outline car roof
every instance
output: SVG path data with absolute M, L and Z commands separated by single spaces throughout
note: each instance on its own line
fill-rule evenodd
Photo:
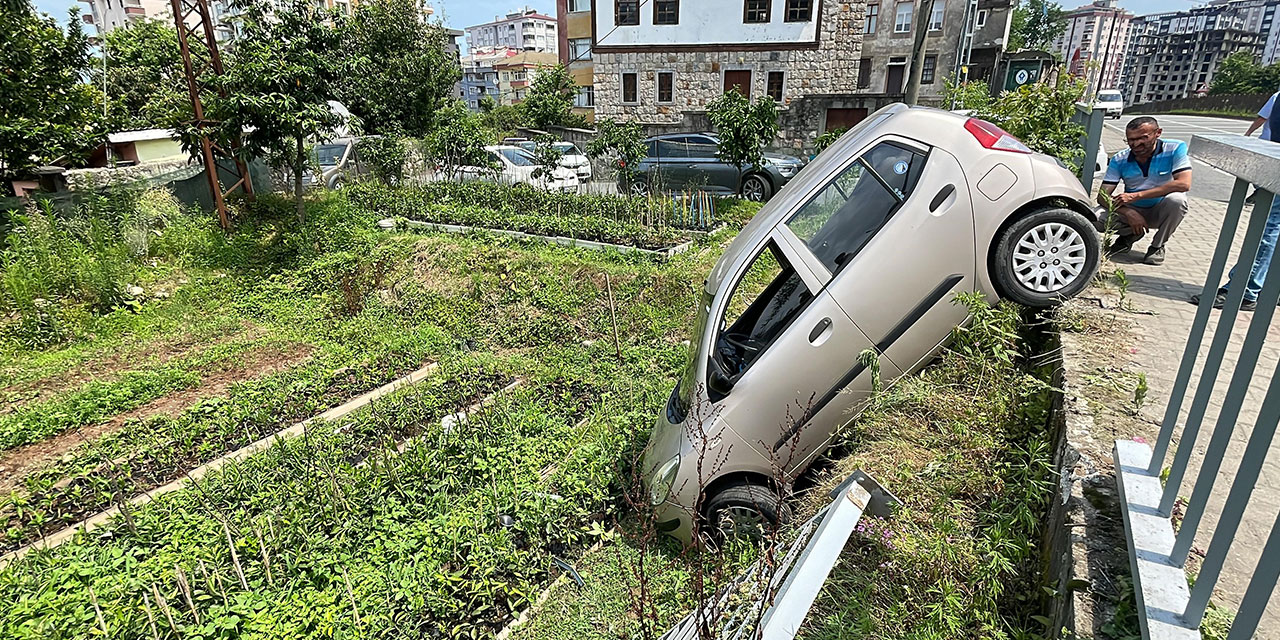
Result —
M 783 218 L 793 213 L 809 196 L 814 189 L 827 183 L 833 172 L 843 166 L 851 155 L 873 140 L 889 134 L 916 141 L 924 146 L 957 149 L 966 138 L 969 144 L 976 144 L 963 126 L 967 120 L 965 116 L 929 107 L 910 107 L 902 103 L 894 103 L 872 113 L 852 129 L 853 135 L 844 135 L 807 165 L 805 169 L 789 182 L 786 189 L 781 191 L 765 204 L 733 241 L 710 272 L 705 283 L 706 290 L 714 294 L 723 280 L 734 271 L 737 263 L 754 258 L 754 250 Z
M 656 135 L 645 139 L 644 142 L 663 140 L 675 138 L 685 137 L 693 135 L 698 135 L 710 137 L 714 139 L 718 139 L 718 135 L 712 132 L 698 131 L 693 131 L 689 132 L 682 132 Z

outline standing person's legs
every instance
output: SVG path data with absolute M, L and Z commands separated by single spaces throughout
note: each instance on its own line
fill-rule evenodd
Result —
M 1253 263 L 1250 277 L 1245 286 L 1244 299 L 1256 302 L 1269 269 L 1278 239 L 1280 239 L 1280 197 L 1275 197 L 1272 202 L 1259 247 Z

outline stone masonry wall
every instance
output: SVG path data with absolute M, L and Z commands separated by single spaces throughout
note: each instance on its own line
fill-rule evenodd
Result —
M 635 119 L 650 125 L 680 125 L 684 120 L 686 112 L 704 112 L 707 103 L 722 93 L 724 72 L 728 70 L 752 70 L 752 98 L 765 95 L 768 71 L 784 71 L 784 99 L 780 106 L 785 115 L 788 104 L 805 96 L 828 94 L 848 94 L 856 91 L 858 60 L 860 56 L 865 3 L 827 0 L 823 4 L 818 49 L 805 50 L 599 53 L 595 55 L 595 97 L 597 118 Z M 675 71 L 673 104 L 657 104 L 656 99 L 657 71 Z M 621 75 L 625 71 L 638 73 L 638 104 L 621 104 Z

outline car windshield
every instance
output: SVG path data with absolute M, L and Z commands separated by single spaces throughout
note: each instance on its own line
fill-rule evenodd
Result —
M 315 148 L 318 164 L 322 166 L 336 166 L 343 156 L 347 148 L 347 145 L 341 144 L 327 144 L 323 145 L 317 145 Z
M 537 165 L 530 154 L 522 149 L 512 148 L 504 148 L 499 151 L 507 160 L 517 166 L 523 167 Z
M 712 295 L 703 289 L 699 300 L 694 323 L 689 339 L 683 373 L 673 393 L 671 401 L 668 406 L 668 420 L 673 423 L 678 423 L 683 421 L 694 401 L 697 384 L 698 353 L 707 324 L 712 299 Z M 698 396 L 705 399 L 705 392 L 698 392 Z
M 1122 101 L 1122 97 L 1119 91 L 1105 91 L 1098 94 L 1098 100 L 1102 102 L 1117 102 Z
M 560 143 L 556 143 L 552 145 L 556 150 L 560 151 L 562 155 L 582 155 L 573 143 L 562 142 Z

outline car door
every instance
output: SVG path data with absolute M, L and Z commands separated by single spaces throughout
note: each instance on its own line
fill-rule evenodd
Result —
M 709 316 L 715 318 L 709 367 L 713 378 L 717 369 L 734 384 L 726 395 L 709 394 L 722 421 L 773 466 L 793 470 L 807 464 L 831 435 L 831 430 L 800 442 L 795 436 L 810 422 L 810 416 L 831 398 L 823 398 L 837 379 L 849 379 L 842 387 L 851 388 L 850 402 L 864 400 L 870 388 L 870 373 L 856 366 L 859 354 L 871 347 L 871 342 L 850 320 L 828 292 L 821 290 L 821 282 L 806 269 L 794 243 L 775 232 L 720 290 Z M 707 389 L 718 388 L 714 381 L 708 380 Z
M 649 183 L 651 190 L 655 193 L 665 193 L 681 190 L 689 176 L 686 166 L 688 162 L 686 145 L 683 138 L 665 138 L 650 141 L 649 161 L 653 164 L 649 174 Z
M 716 140 L 707 136 L 689 136 L 685 139 L 689 156 L 687 166 L 688 177 L 685 182 L 686 188 L 704 190 L 712 192 L 737 193 L 739 177 L 736 167 L 722 161 L 717 157 L 718 147 Z
M 975 261 L 972 205 L 961 164 L 947 152 L 892 135 L 875 141 L 840 170 L 829 184 L 787 220 L 784 226 L 809 250 L 810 267 L 826 284 L 826 288 L 851 319 L 901 371 L 914 371 L 967 315 L 967 308 L 954 302 L 955 293 L 974 290 Z

